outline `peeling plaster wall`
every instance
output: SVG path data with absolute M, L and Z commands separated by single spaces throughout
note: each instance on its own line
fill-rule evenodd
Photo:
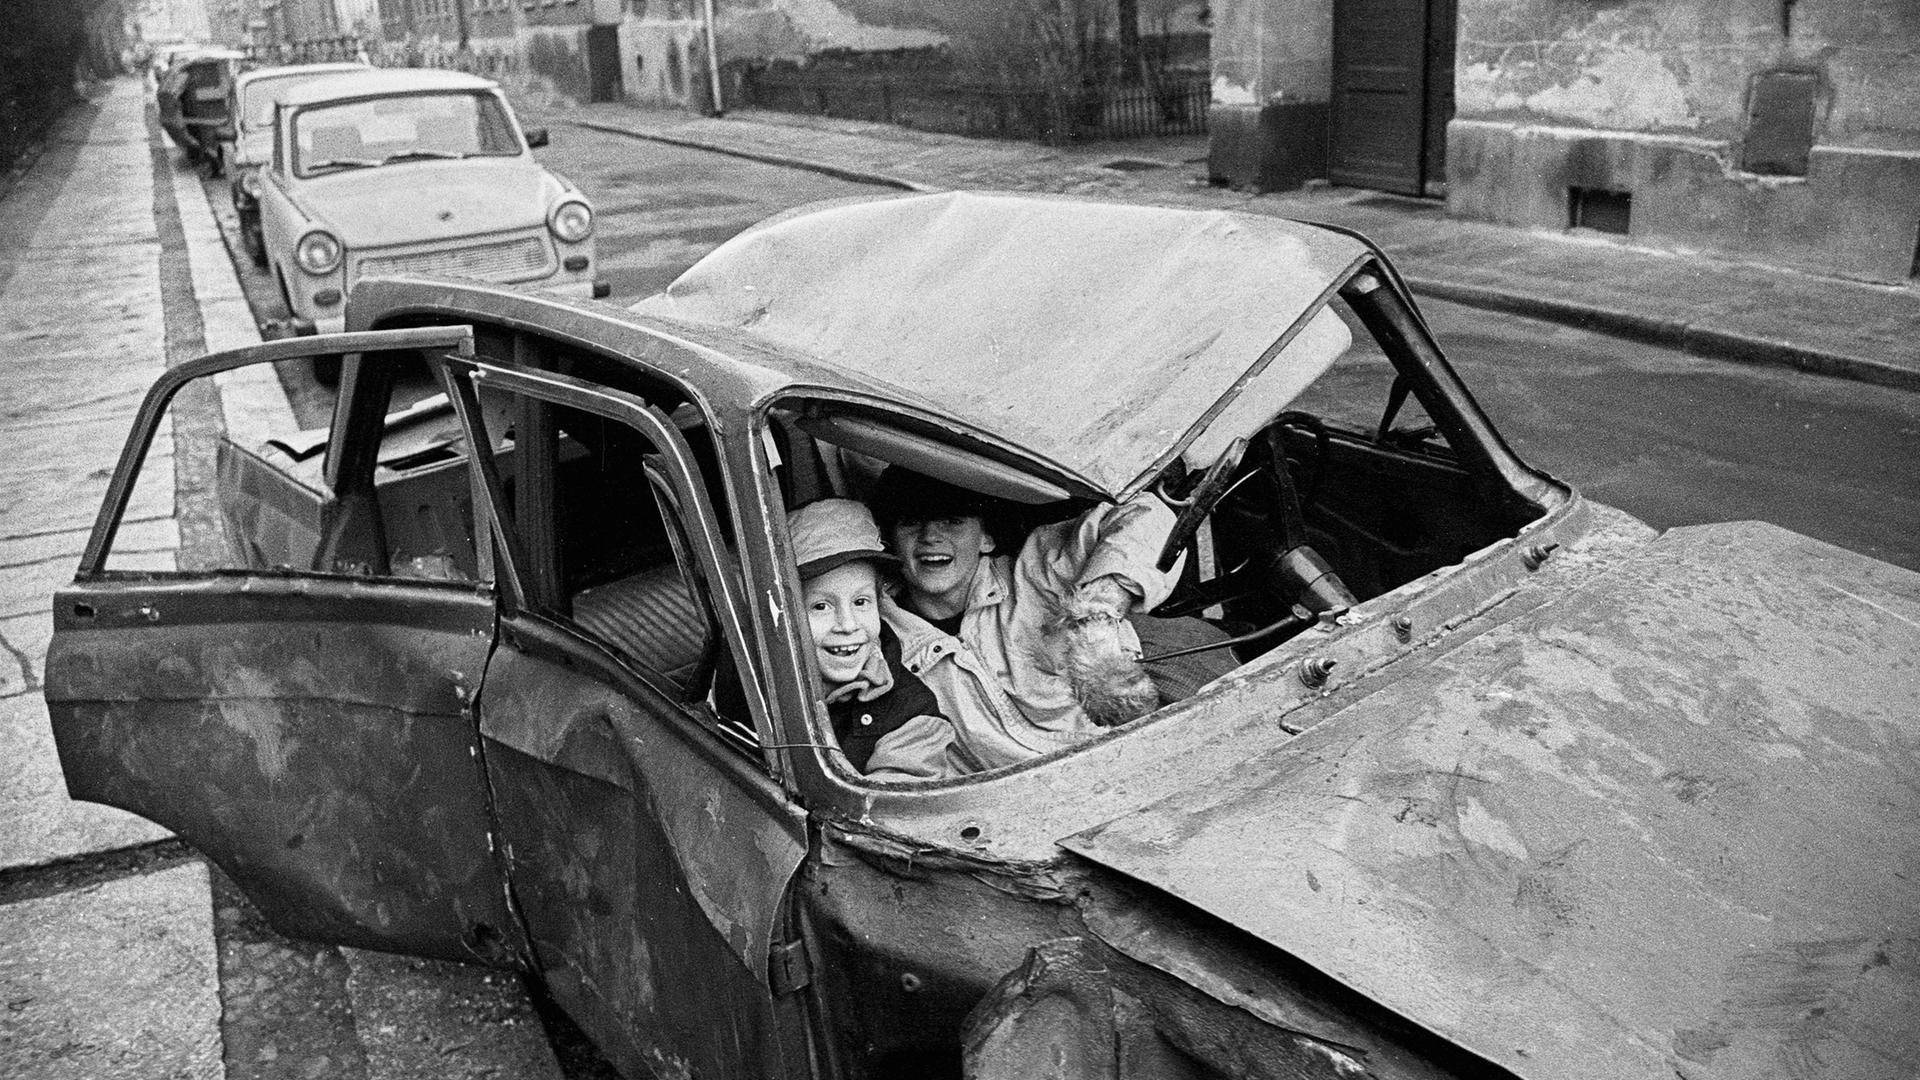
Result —
M 1247 105 L 1277 100 L 1326 103 L 1329 99 L 1331 80 L 1332 10 L 1328 0 L 1271 0 L 1267 2 L 1222 3 L 1216 7 L 1212 63 L 1215 102 L 1222 104 Z
M 619 37 L 623 68 L 623 87 L 626 98 L 639 104 L 701 108 L 709 95 L 704 86 L 703 23 L 692 19 L 628 19 L 620 28 Z
M 716 27 L 721 55 L 729 61 L 790 59 L 795 61 L 826 50 L 881 51 L 933 47 L 946 44 L 949 38 L 937 28 L 939 5 L 932 3 L 863 4 L 830 0 L 732 0 L 719 6 Z
M 1843 3 L 1836 0 L 1802 0 L 1797 6 L 1794 52 L 1820 56 L 1828 82 L 1835 92 L 1821 141 L 1832 145 L 1920 152 L 1920 3 L 1913 0 L 1878 0 L 1872 3 Z
M 1458 26 L 1456 116 L 1480 119 L 1507 119 L 1629 131 L 1678 131 L 1727 138 L 1739 124 L 1747 76 L 1779 49 L 1779 0 L 1535 0 L 1461 0 Z
M 1703 251 L 1878 281 L 1907 281 L 1920 243 L 1920 4 L 1912 0 L 1585 0 L 1460 0 L 1455 119 L 1449 128 L 1448 204 L 1455 214 L 1528 227 L 1567 227 L 1570 186 L 1629 192 L 1632 202 L 1631 240 L 1653 246 Z M 1741 171 L 1752 80 L 1768 71 L 1799 71 L 1817 76 L 1812 147 L 1805 177 L 1758 176 Z
M 1209 173 L 1216 182 L 1262 190 L 1284 190 L 1326 173 L 1326 139 L 1331 86 L 1332 0 L 1223 0 L 1213 8 L 1215 22 L 1212 49 L 1212 104 L 1209 110 Z
M 521 28 L 519 52 L 528 73 L 545 81 L 554 92 L 579 103 L 590 100 L 591 83 L 586 56 L 586 25 L 570 26 L 526 27 Z

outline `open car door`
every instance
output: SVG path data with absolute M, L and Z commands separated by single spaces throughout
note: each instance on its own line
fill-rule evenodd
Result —
M 168 826 L 216 861 L 283 932 L 313 939 L 459 960 L 511 963 L 524 953 L 490 843 L 492 823 L 473 705 L 496 632 L 490 563 L 472 542 L 470 470 L 457 440 L 398 465 L 382 462 L 397 370 L 416 380 L 422 354 L 471 351 L 471 330 L 458 327 L 303 338 L 212 355 L 167 371 L 150 391 L 125 447 L 72 586 L 58 593 L 44 692 L 71 796 L 121 807 Z M 324 454 L 247 446 L 250 416 L 288 408 L 271 363 L 361 353 L 341 394 Z
M 742 612 L 746 609 L 717 478 L 690 443 L 710 440 L 708 424 L 691 403 L 669 415 L 652 401 L 549 370 L 575 359 L 564 344 L 521 332 L 512 365 L 450 360 L 450 382 L 473 443 L 498 443 L 497 424 L 511 427 L 513 450 L 483 467 L 501 564 L 502 626 L 480 704 L 482 737 L 515 895 L 549 992 L 627 1075 L 812 1076 L 804 1029 L 803 948 L 784 920 L 788 886 L 808 850 L 804 813 L 772 775 L 766 745 L 775 742 L 765 706 L 752 705 L 755 657 Z

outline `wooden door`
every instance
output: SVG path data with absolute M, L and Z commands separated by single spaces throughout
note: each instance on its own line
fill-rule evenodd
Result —
M 1452 110 L 1454 0 L 1334 0 L 1333 77 L 1330 125 L 1329 179 L 1337 183 L 1415 196 L 1443 192 L 1445 127 Z
M 597 26 L 587 28 L 587 58 L 590 84 L 589 100 L 593 102 L 619 101 L 622 96 L 622 82 L 621 59 L 616 26 Z

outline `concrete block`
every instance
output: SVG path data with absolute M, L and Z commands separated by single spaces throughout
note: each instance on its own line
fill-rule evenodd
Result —
M 0 1075 L 48 1080 L 220 1080 L 223 1076 L 216 966 L 207 873 L 204 865 L 194 863 L 0 907 L 0 1065 Z
M 1209 109 L 1209 176 L 1214 182 L 1259 191 L 1278 191 L 1298 188 L 1308 180 L 1327 176 L 1328 105 L 1323 101 L 1258 105 L 1212 105 Z
M 1819 274 L 1898 284 L 1910 279 L 1920 238 L 1920 153 L 1815 146 L 1807 177 L 1763 177 L 1738 171 L 1730 143 L 1693 137 L 1457 120 L 1449 125 L 1448 208 L 1455 216 L 1526 228 L 1564 229 L 1568 224 L 1568 188 L 1576 186 L 1629 192 L 1632 198 L 1631 241 L 1647 246 L 1752 261 Z
M 125 848 L 166 838 L 172 834 L 151 821 L 111 807 L 69 799 L 43 700 L 35 690 L 0 699 L 0 755 L 10 766 L 0 772 L 0 869 L 36 866 L 80 856 Z M 1 1067 L 0 1075 L 12 1075 Z

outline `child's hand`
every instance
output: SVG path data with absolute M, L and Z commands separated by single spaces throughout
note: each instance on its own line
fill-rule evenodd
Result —
M 1105 575 L 1079 586 L 1075 598 L 1069 605 L 1082 618 L 1095 613 L 1105 613 L 1114 618 L 1124 618 L 1134 607 L 1137 598 L 1113 575 Z
M 1133 604 L 1133 596 L 1110 575 L 1084 585 L 1047 627 L 1048 649 L 1057 672 L 1067 680 L 1073 697 L 1098 726 L 1117 726 L 1150 712 L 1160 704 L 1157 688 L 1143 667 L 1131 637 L 1123 633 L 1123 617 Z

